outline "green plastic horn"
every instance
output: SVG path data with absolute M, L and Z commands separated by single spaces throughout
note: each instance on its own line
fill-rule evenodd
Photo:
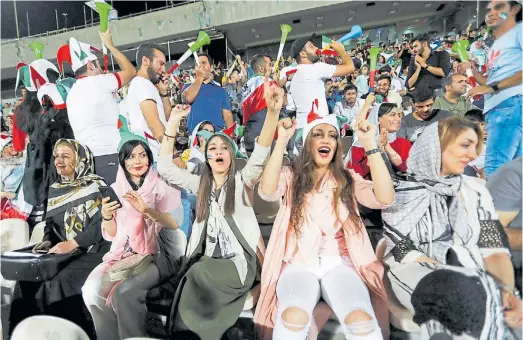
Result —
M 108 26 L 108 22 L 109 12 L 112 8 L 109 4 L 102 2 L 96 2 L 95 4 L 99 14 L 100 18 L 100 32 L 104 33 L 105 32 L 107 31 Z
M 190 48 L 191 52 L 195 52 L 199 50 L 202 46 L 210 44 L 211 40 L 208 34 L 204 31 L 200 31 L 198 35 L 197 39 L 194 43 Z
M 30 49 L 32 50 L 35 55 L 36 59 L 42 59 L 43 57 L 43 52 L 44 46 L 41 42 L 35 41 L 33 41 L 33 42 L 29 44 Z
M 462 40 L 455 42 L 452 46 L 452 51 L 458 54 L 458 55 L 462 62 L 464 62 L 468 60 L 468 54 L 467 49 L 469 46 L 469 41 L 467 40 Z

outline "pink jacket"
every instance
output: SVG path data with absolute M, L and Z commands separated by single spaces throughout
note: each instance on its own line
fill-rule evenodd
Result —
M 276 316 L 278 304 L 276 293 L 276 286 L 279 278 L 286 253 L 286 249 L 297 249 L 298 245 L 293 231 L 288 229 L 292 203 L 291 191 L 293 178 L 292 171 L 287 167 L 283 167 L 276 193 L 269 196 L 264 195 L 260 190 L 259 195 L 267 201 L 276 201 L 283 196 L 283 201 L 273 227 L 262 268 L 261 285 L 261 291 L 254 317 L 258 338 L 264 340 L 272 339 L 272 333 Z M 340 220 L 345 221 L 344 230 L 346 245 L 352 262 L 369 290 L 375 314 L 385 339 L 389 339 L 389 323 L 386 292 L 383 283 L 384 267 L 377 259 L 363 224 L 360 232 L 354 231 L 354 226 L 348 217 L 350 212 L 340 203 L 339 208 Z M 363 180 L 361 176 L 351 170 L 350 172 L 354 180 L 353 184 L 355 198 L 361 204 L 373 209 L 382 209 L 387 207 L 377 200 L 372 189 L 372 182 Z M 327 174 L 318 192 L 312 195 L 320 195 L 332 201 L 332 193 L 337 184 L 329 173 Z M 319 307 L 315 311 L 315 325 L 323 325 L 328 319 L 332 310 Z M 314 242 L 299 242 L 300 253 L 316 250 L 318 245 Z M 319 205 L 314 211 L 307 211 L 306 215 L 318 215 L 325 214 L 325 206 Z M 305 217 L 301 230 L 314 229 L 306 223 L 314 223 Z M 312 327 L 310 336 L 315 337 L 318 330 Z

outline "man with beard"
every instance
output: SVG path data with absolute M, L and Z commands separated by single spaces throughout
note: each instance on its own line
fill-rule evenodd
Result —
M 350 56 L 345 50 L 344 45 L 334 40 L 331 44 L 332 48 L 338 53 L 342 60 L 342 64 L 338 65 L 329 65 L 319 61 L 318 48 L 311 41 L 316 35 L 311 35 L 313 36 L 300 38 L 294 41 L 291 47 L 291 56 L 295 58 L 298 63 L 297 70 L 292 80 L 290 89 L 296 106 L 297 129 L 304 128 L 307 123 L 307 116 L 311 110 L 313 101 L 318 100 L 318 106 L 317 112 L 329 112 L 325 92 L 325 80 L 334 77 L 344 77 L 354 72 L 354 65 Z
M 395 91 L 390 89 L 392 81 L 390 75 L 382 75 L 377 79 L 375 93 L 377 96 L 377 102 L 380 103 L 382 102 L 393 103 L 399 108 L 402 104 L 402 99 L 400 95 Z
M 428 125 L 451 116 L 451 114 L 447 111 L 437 109 L 433 109 L 434 97 L 432 90 L 426 89 L 421 89 L 411 94 L 413 101 L 413 113 L 403 117 L 401 123 L 401 128 L 397 133 L 397 137 L 405 138 L 414 143 Z
M 163 138 L 166 124 L 169 119 L 171 111 L 171 105 L 168 94 L 169 79 L 166 73 L 166 57 L 158 45 L 150 44 L 142 44 L 137 51 L 137 63 L 138 71 L 137 75 L 131 82 L 128 91 L 126 102 L 129 118 L 130 131 L 147 139 L 155 160 L 159 154 L 160 144 Z
M 230 100 L 226 90 L 221 87 L 217 82 L 213 80 L 212 65 L 212 60 L 209 55 L 200 52 L 198 55 L 199 65 L 195 70 L 196 76 L 192 84 L 185 84 L 181 90 L 183 102 L 191 105 L 191 113 L 187 119 L 187 127 L 188 131 L 192 131 L 199 123 L 205 120 L 209 121 L 219 130 L 230 127 L 234 122 Z
M 468 86 L 467 77 L 459 73 L 455 73 L 448 76 L 444 81 L 443 85 L 444 95 L 436 98 L 432 109 L 442 109 L 450 112 L 454 115 L 460 116 L 464 116 L 466 112 L 472 109 L 477 109 L 467 97 L 463 96 L 467 91 Z
M 448 76 L 451 67 L 449 54 L 445 51 L 431 51 L 429 44 L 429 39 L 427 35 L 421 35 L 413 39 L 412 46 L 413 57 L 411 59 L 409 67 L 409 72 L 406 83 L 406 87 L 411 91 L 412 91 L 422 88 L 427 88 L 433 91 L 440 91 L 443 79 Z
M 100 33 L 102 41 L 111 53 L 121 70 L 115 73 L 104 74 L 96 55 L 92 53 L 93 47 L 71 38 L 67 49 L 60 49 L 57 58 L 59 66 L 63 71 L 63 61 L 71 62 L 71 66 L 77 79 L 68 94 L 66 103 L 70 125 L 77 141 L 88 146 L 94 156 L 96 174 L 104 178 L 107 185 L 115 182 L 118 168 L 118 153 L 117 149 L 120 139 L 118 128 L 119 107 L 112 94 L 131 81 L 136 74 L 136 70 L 130 61 L 114 46 L 109 28 L 105 33 Z

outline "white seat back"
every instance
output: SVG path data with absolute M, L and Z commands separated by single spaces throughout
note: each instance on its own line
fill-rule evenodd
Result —
M 26 246 L 29 241 L 29 226 L 27 222 L 21 219 L 5 219 L 0 221 L 0 237 L 1 239 L 0 252 L 10 251 L 22 248 Z

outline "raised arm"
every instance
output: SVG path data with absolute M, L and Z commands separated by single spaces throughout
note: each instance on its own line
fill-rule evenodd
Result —
M 346 76 L 354 72 L 355 68 L 352 59 L 348 53 L 347 53 L 343 44 L 336 41 L 333 41 L 331 44 L 333 49 L 338 53 L 342 60 L 342 63 L 336 67 L 336 71 L 334 72 L 333 76 Z
M 263 173 L 259 190 L 265 200 L 270 201 L 276 200 L 281 197 L 282 193 L 280 193 L 275 197 L 274 194 L 278 189 L 282 172 L 282 167 L 283 159 L 289 140 L 294 137 L 294 135 L 296 128 L 296 121 L 289 118 L 286 118 L 278 123 L 278 137 L 271 155 Z
M 283 89 L 270 82 L 268 76 L 265 76 L 264 83 L 264 98 L 267 105 L 267 114 L 260 134 L 256 141 L 255 148 L 242 172 L 242 178 L 245 184 L 253 189 L 259 180 L 268 157 L 275 133 L 281 108 L 283 104 L 283 99 L 284 93 Z
M 205 73 L 201 67 L 202 66 L 198 66 L 195 70 L 196 76 L 193 83 L 184 91 L 183 90 L 182 97 L 184 102 L 188 104 L 192 104 L 195 100 L 203 83 L 205 75 Z
M 171 184 L 173 184 L 188 190 L 196 194 L 199 187 L 199 176 L 191 174 L 188 170 L 177 168 L 173 163 L 172 159 L 174 151 L 174 146 L 177 133 L 181 120 L 189 114 L 190 110 L 190 105 L 176 105 L 171 114 L 170 119 L 167 124 L 160 150 L 158 161 L 158 171 L 161 176 Z
M 104 33 L 99 33 L 102 41 L 107 48 L 111 53 L 120 68 L 120 71 L 116 72 L 121 82 L 121 86 L 128 84 L 136 75 L 136 69 L 126 56 L 115 47 L 113 43 L 111 34 L 109 29 Z
M 358 120 L 355 132 L 361 144 L 365 150 L 367 155 L 367 163 L 370 168 L 373 186 L 373 191 L 376 198 L 382 205 L 391 205 L 394 201 L 394 188 L 390 174 L 378 148 L 376 140 L 376 126 L 370 123 L 366 120 Z

